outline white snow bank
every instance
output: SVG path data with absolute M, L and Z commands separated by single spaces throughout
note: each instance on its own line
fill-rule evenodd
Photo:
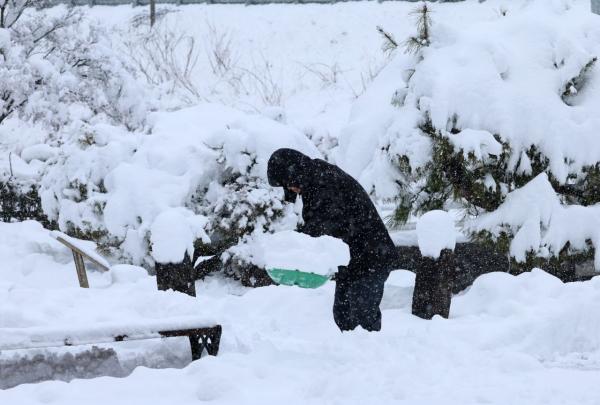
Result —
M 79 289 L 70 253 L 35 222 L 0 224 L 0 337 L 0 341 L 13 346 L 55 340 L 66 333 L 75 342 L 126 329 L 141 333 L 157 327 L 187 326 L 197 322 L 218 322 L 224 326 L 219 356 L 194 362 L 182 370 L 139 368 L 126 378 L 102 378 L 24 385 L 0 391 L 0 403 L 34 404 L 52 401 L 63 404 L 122 402 L 156 402 L 156 397 L 181 402 L 209 399 L 216 403 L 247 403 L 248 397 L 263 403 L 397 403 L 399 399 L 408 403 L 436 403 L 461 404 L 478 402 L 544 404 L 571 403 L 574 397 L 583 403 L 594 403 L 600 395 L 598 380 L 600 373 L 600 277 L 584 282 L 566 284 L 539 269 L 516 277 L 501 272 L 480 276 L 471 288 L 453 299 L 450 318 L 425 321 L 410 314 L 414 274 L 398 270 L 390 275 L 382 303 L 383 329 L 379 334 L 357 331 L 341 334 L 332 320 L 331 309 L 335 286 L 331 283 L 315 290 L 268 287 L 228 293 L 229 285 L 215 278 L 197 284 L 198 298 L 169 291 L 157 291 L 155 278 L 136 272 L 137 282 L 104 283 L 103 288 Z M 168 340 L 164 345 L 144 346 L 112 344 L 121 358 L 121 347 L 127 347 L 129 358 L 144 357 L 144 362 L 167 367 L 176 365 L 160 358 L 189 358 L 188 344 L 169 345 Z M 73 282 L 59 287 L 56 282 L 65 274 Z M 89 272 L 92 287 L 101 273 Z M 25 267 L 31 271 L 27 277 L 20 273 Z
M 422 255 L 436 259 L 439 258 L 441 251 L 445 249 L 454 250 L 456 242 L 457 234 L 455 229 L 454 218 L 448 212 L 440 210 L 434 210 L 426 213 L 418 219 L 416 228 L 419 248 Z
M 4 283 L 0 290 L 13 288 L 17 286 L 26 287 L 61 288 L 78 286 L 78 281 L 70 250 L 53 238 L 48 230 L 44 229 L 38 222 L 29 221 L 18 223 L 6 223 L 0 222 L 0 256 L 2 265 L 0 267 L 0 283 Z M 105 282 L 98 272 L 89 272 L 88 276 L 92 285 L 97 285 Z
M 142 282 L 147 279 L 148 273 L 145 269 L 141 267 L 124 264 L 118 264 L 111 267 L 110 272 L 111 280 L 113 284 L 118 283 L 131 283 Z
M 485 402 L 495 404 L 519 403 L 552 405 L 577 401 L 594 404 L 600 394 L 600 333 L 597 315 L 600 310 L 600 277 L 585 283 L 565 284 L 544 272 L 537 271 L 515 277 L 502 273 L 492 273 L 479 278 L 471 289 L 453 300 L 450 319 L 423 320 L 410 315 L 411 278 L 408 272 L 397 272 L 401 283 L 387 282 L 383 303 L 383 330 L 376 334 L 359 330 L 341 334 L 330 316 L 334 285 L 328 284 L 318 290 L 306 290 L 269 287 L 252 290 L 241 296 L 224 295 L 224 286 L 218 283 L 198 284 L 207 289 L 194 300 L 208 309 L 225 325 L 219 356 L 194 362 L 181 370 L 170 368 L 158 370 L 139 368 L 126 378 L 102 378 L 24 385 L 0 392 L 0 402 L 21 404 L 54 402 L 67 405 L 81 403 L 84 397 L 93 404 L 119 401 L 131 403 L 155 402 L 158 397 L 182 403 L 209 400 L 216 404 L 277 403 L 301 404 L 342 403 L 443 403 L 453 405 Z
M 272 234 L 260 234 L 254 235 L 246 242 L 229 249 L 239 257 L 255 265 L 266 269 L 277 268 L 304 271 L 329 276 L 338 271 L 336 267 L 347 265 L 351 259 L 348 246 L 342 240 L 328 236 L 322 236 L 315 238 L 308 235 L 292 231 L 284 231 Z
M 496 350 L 501 347 L 530 355 L 548 367 L 555 366 L 593 368 L 597 374 L 600 369 L 600 322 L 597 315 L 600 308 L 600 277 L 596 277 L 589 281 L 564 284 L 558 279 L 539 269 L 535 269 L 531 272 L 522 274 L 517 277 L 498 272 L 486 274 L 478 278 L 466 294 L 453 298 L 451 316 L 455 319 L 481 321 L 486 318 L 498 320 L 498 326 L 481 329 L 482 347 Z

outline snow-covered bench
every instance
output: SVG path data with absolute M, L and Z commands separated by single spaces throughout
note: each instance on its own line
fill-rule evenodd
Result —
M 213 356 L 217 355 L 222 331 L 221 325 L 209 320 L 199 320 L 199 317 L 188 317 L 181 319 L 170 317 L 163 321 L 147 320 L 136 323 L 129 322 L 125 325 L 121 324 L 92 323 L 89 327 L 84 326 L 76 328 L 58 328 L 54 329 L 46 327 L 18 329 L 11 330 L 2 328 L 3 336 L 0 340 L 0 350 L 32 349 L 37 348 L 94 344 L 158 338 L 162 338 L 188 336 L 190 343 L 192 360 L 199 359 L 204 351 Z M 95 251 L 93 242 L 73 238 L 59 231 L 53 231 L 49 234 L 72 251 L 80 287 L 89 289 L 89 284 L 85 267 L 85 260 L 89 261 L 98 269 L 104 272 L 111 270 L 110 264 L 100 255 Z M 166 290 L 170 288 L 177 291 L 172 285 L 163 286 L 159 285 L 159 289 Z M 187 295 L 195 296 L 195 292 Z
M 40 327 L 24 328 L 2 328 L 3 335 L 0 339 L 0 352 L 6 350 L 15 350 L 49 348 L 53 347 L 85 345 L 173 337 L 189 337 L 192 361 L 200 358 L 205 350 L 208 355 L 216 356 L 218 353 L 222 329 L 221 325 L 215 325 L 209 326 L 205 323 L 200 322 L 195 318 L 186 317 L 151 323 L 145 322 L 122 324 L 116 324 L 102 323 L 87 327 L 65 328 Z

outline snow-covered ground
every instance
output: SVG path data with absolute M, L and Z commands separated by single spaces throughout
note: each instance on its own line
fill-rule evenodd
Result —
M 333 282 L 313 291 L 290 287 L 270 287 L 244 290 L 214 278 L 197 284 L 198 297 L 194 299 L 180 294 L 154 291 L 154 279 L 148 276 L 113 282 L 91 271 L 91 290 L 77 288 L 75 271 L 65 248 L 56 244 L 34 223 L 2 225 L 2 246 L 9 247 L 1 251 L 0 328 L 29 329 L 86 327 L 99 328 L 115 320 L 137 322 L 181 315 L 213 318 L 224 325 L 220 355 L 190 363 L 185 343 L 175 341 L 150 344 L 137 349 L 115 347 L 129 368 L 141 363 L 167 369 L 138 368 L 126 378 L 105 377 L 67 382 L 56 381 L 22 385 L 0 392 L 2 404 L 154 403 L 183 404 L 207 401 L 223 404 L 289 403 L 293 404 L 392 403 L 421 404 L 598 404 L 600 400 L 600 278 L 568 285 L 539 270 L 516 277 L 497 272 L 480 277 L 468 291 L 454 298 L 450 318 L 425 321 L 410 314 L 413 274 L 401 270 L 391 273 L 382 304 L 384 329 L 379 334 L 359 330 L 341 334 L 332 320 Z M 11 351 L 3 351 L 1 358 L 10 357 Z M 2 333 L 0 342 L 11 334 Z
M 196 284 L 198 298 L 156 290 L 156 281 L 138 266 L 114 266 L 109 273 L 89 272 L 91 289 L 80 290 L 70 252 L 36 222 L 0 224 L 0 344 L 26 342 L 28 333 L 58 335 L 62 329 L 73 334 L 153 323 L 219 322 L 224 326 L 220 354 L 190 364 L 186 344 L 180 340 L 114 344 L 121 366 L 111 374 L 130 376 L 26 384 L 0 392 L 0 404 L 152 403 L 297 404 L 399 403 L 414 404 L 600 404 L 600 276 L 584 283 L 566 284 L 539 270 L 516 277 L 501 273 L 486 274 L 453 300 L 449 319 L 423 320 L 410 315 L 414 275 L 401 269 L 391 274 L 382 303 L 383 331 L 371 334 L 361 330 L 341 334 L 332 319 L 333 282 L 313 291 L 283 286 L 248 289 L 214 276 Z M 40 182 L 48 211 L 57 213 L 61 227 L 70 221 L 82 227 L 92 224 L 117 239 L 127 261 L 147 265 L 150 244 L 155 258 L 176 261 L 195 238 L 206 238 L 208 215 L 230 203 L 267 201 L 274 210 L 284 210 L 274 191 L 264 185 L 266 159 L 276 147 L 294 147 L 314 156 L 327 155 L 382 196 L 393 193 L 392 171 L 381 151 L 386 142 L 424 157 L 428 150 L 412 131 L 418 116 L 390 105 L 395 92 L 407 86 L 407 69 L 414 65 L 414 56 L 399 56 L 391 62 L 381 49 L 382 39 L 374 27 L 380 25 L 401 41 L 416 31 L 409 14 L 416 4 L 405 2 L 360 2 L 329 5 L 229 5 L 159 6 L 174 11 L 164 18 L 170 29 L 195 39 L 199 58 L 190 78 L 196 94 L 182 92 L 186 103 L 176 97 L 145 100 L 157 110 L 147 115 L 143 129 L 130 130 L 91 119 L 84 127 L 90 134 L 55 139 L 52 130 L 11 118 L 0 127 L 1 167 L 15 176 Z M 493 80 L 506 80 L 507 68 L 515 72 L 520 84 L 510 94 L 527 95 L 532 74 L 544 70 L 544 96 L 558 96 L 565 79 L 570 79 L 599 47 L 600 31 L 586 1 L 470 1 L 454 4 L 434 4 L 437 44 L 409 96 L 446 102 L 461 96 L 471 137 L 461 147 L 483 156 L 494 151 L 494 124 L 518 127 L 517 122 L 493 121 L 485 102 L 476 103 L 486 83 L 467 80 L 480 61 L 490 62 L 480 71 L 497 74 Z M 594 140 L 596 86 L 582 94 L 574 112 L 545 119 L 543 97 L 534 104 L 537 123 L 565 117 L 563 125 Z M 84 8 L 87 16 L 107 27 L 117 47 L 123 47 L 132 18 L 146 9 L 121 6 Z M 228 200 L 224 185 L 212 181 L 229 169 L 256 180 L 241 198 Z M 434 106 L 435 118 L 443 123 L 452 109 L 423 101 L 423 108 Z M 397 242 L 416 244 L 417 232 L 394 235 Z M 559 162 L 566 162 L 559 146 L 542 142 Z M 204 205 L 192 206 L 196 191 L 205 187 Z M 436 58 L 455 64 L 446 77 Z M 562 212 L 557 201 L 551 215 L 537 215 L 546 222 Z M 523 32 L 529 33 L 524 49 L 514 44 Z M 295 225 L 293 212 L 286 223 L 275 226 L 288 230 Z M 2 351 L 1 361 L 27 352 Z M 594 161 L 594 141 L 582 162 Z M 80 195 L 77 185 L 88 186 L 87 200 Z M 215 69 L 215 50 L 226 62 Z M 501 59 L 518 53 L 516 66 Z M 564 150 L 577 152 L 583 149 L 573 142 Z M 557 233 L 554 239 L 558 248 L 566 241 Z M 536 249 L 541 236 L 527 246 Z M 491 26 L 500 37 L 486 34 Z M 463 95 L 453 84 L 469 89 Z M 598 230 L 587 222 L 591 234 Z M 518 116 L 528 118 L 529 109 Z

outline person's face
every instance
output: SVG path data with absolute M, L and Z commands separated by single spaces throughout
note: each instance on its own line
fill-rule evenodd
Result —
M 301 194 L 301 189 L 298 187 L 294 187 L 290 186 L 286 188 L 289 188 L 287 189 L 297 194 Z

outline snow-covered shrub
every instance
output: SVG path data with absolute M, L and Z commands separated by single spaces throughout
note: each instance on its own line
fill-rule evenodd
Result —
M 271 188 L 265 179 L 265 164 L 272 151 L 250 151 L 243 144 L 232 147 L 231 140 L 237 143 L 235 138 L 213 147 L 219 153 L 215 161 L 215 174 L 208 187 L 203 190 L 193 202 L 198 210 L 209 218 L 207 229 L 211 241 L 209 245 L 203 243 L 198 246 L 199 255 L 223 253 L 221 257 L 224 274 L 239 280 L 245 285 L 258 286 L 270 284 L 270 280 L 262 268 L 259 268 L 245 257 L 236 246 L 246 244 L 252 235 L 272 232 L 282 229 L 294 229 L 299 218 L 292 205 L 282 203 L 282 191 Z
M 292 206 L 282 204 L 282 192 L 267 185 L 266 166 L 271 153 L 281 147 L 293 147 L 313 156 L 318 156 L 317 148 L 303 134 L 272 119 L 215 104 L 204 104 L 171 112 L 163 111 L 149 114 L 147 132 L 131 132 L 124 128 L 106 124 L 89 126 L 87 135 L 62 146 L 60 154 L 51 158 L 43 169 L 41 192 L 45 212 L 56 219 L 61 229 L 78 237 L 96 241 L 100 247 L 122 261 L 151 268 L 157 258 L 176 262 L 174 255 L 191 251 L 190 246 L 195 246 L 195 256 L 214 255 L 242 241 L 246 234 L 294 228 L 298 219 Z M 229 255 L 223 266 L 227 275 L 243 278 L 247 267 L 234 266 L 234 257 Z M 168 253 L 161 246 L 167 246 Z
M 71 8 L 38 11 L 27 9 L 7 28 L 0 28 L 0 75 L 4 78 L 0 84 L 0 123 L 13 113 L 26 121 L 40 121 L 55 131 L 76 120 L 85 121 L 102 119 L 112 123 L 124 125 L 131 129 L 139 128 L 143 123 L 147 105 L 143 97 L 144 93 L 132 76 L 132 71 L 112 49 L 107 35 L 99 25 L 84 21 L 82 13 Z
M 244 175 L 239 175 L 236 179 L 221 186 L 217 186 L 222 190 L 216 200 L 207 207 L 207 211 L 213 213 L 212 219 L 209 230 L 214 241 L 213 249 L 218 251 L 245 243 L 250 235 L 271 232 L 281 229 L 293 229 L 297 222 L 298 218 L 291 205 L 282 203 L 281 192 L 270 188 L 263 178 L 249 178 Z M 224 265 L 225 274 L 241 280 L 246 285 L 258 286 L 271 283 L 263 269 L 257 267 L 235 249 L 226 250 L 222 258 Z
M 423 47 L 411 47 L 416 53 L 401 53 L 395 50 L 395 57 L 357 104 L 335 154 L 338 162 L 356 176 L 375 197 L 398 201 L 392 222 L 405 222 L 410 216 L 436 209 L 463 208 L 470 232 L 475 238 L 495 243 L 526 268 L 535 263 L 532 258 L 554 261 L 557 268 L 569 256 L 581 254 L 588 258 L 596 237 L 569 215 L 575 211 L 591 224 L 595 222 L 594 206 L 600 202 L 600 143 L 598 139 L 600 124 L 600 78 L 595 61 L 600 52 L 600 31 L 595 17 L 567 7 L 555 7 L 551 2 L 533 1 L 505 16 L 491 15 L 489 19 L 460 27 L 450 27 L 434 19 Z M 520 193 L 521 187 L 532 187 L 539 192 Z M 537 204 L 554 208 L 542 210 Z M 559 219 L 567 214 L 572 221 Z M 520 219 L 510 216 L 516 211 Z M 557 238 L 559 228 L 564 236 Z M 510 209 L 504 208 L 511 200 Z M 417 31 L 422 33 L 424 24 Z
M 96 144 L 95 134 L 99 125 L 109 125 L 134 130 L 143 128 L 149 105 L 145 98 L 145 89 L 137 83 L 132 70 L 120 55 L 113 50 L 108 35 L 100 25 L 86 20 L 81 12 L 69 7 L 43 8 L 44 2 L 32 0 L 21 2 L 8 0 L 0 3 L 0 77 L 0 124 L 4 133 L 21 132 L 21 136 L 12 143 L 3 143 L 2 148 L 13 159 L 2 159 L 2 182 L 8 185 L 2 190 L 12 190 L 8 200 L 19 201 L 24 199 L 30 202 L 26 205 L 20 203 L 8 208 L 14 211 L 13 218 L 44 218 L 49 214 L 51 222 L 58 219 L 53 209 L 42 212 L 41 207 L 49 201 L 46 187 L 53 187 L 65 199 L 77 203 L 84 200 L 94 191 L 81 175 L 69 177 L 62 189 L 43 178 L 41 186 L 46 201 L 43 205 L 38 196 L 39 178 L 71 159 L 73 153 Z M 74 235 L 85 236 L 87 230 L 83 227 L 74 226 L 67 229 Z M 95 186 L 102 188 L 101 179 L 96 178 Z M 7 204 L 3 204 L 3 212 L 6 216 Z

